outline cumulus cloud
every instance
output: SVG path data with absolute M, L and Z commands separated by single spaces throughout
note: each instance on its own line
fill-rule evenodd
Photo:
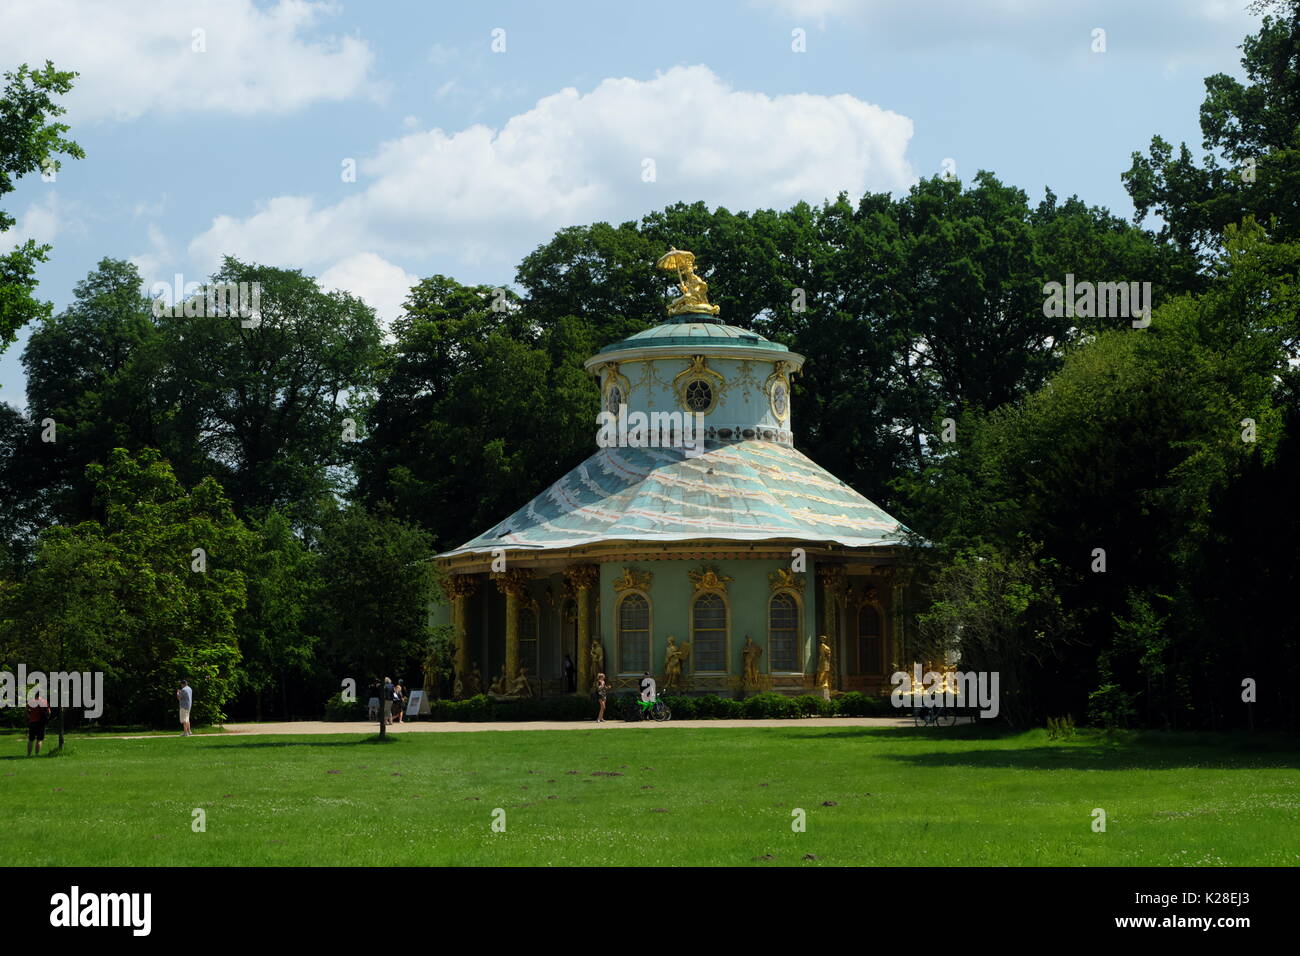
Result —
M 342 260 L 317 276 L 318 285 L 326 289 L 339 289 L 352 293 L 374 308 L 386 332 L 390 329 L 392 323 L 400 314 L 409 289 L 418 281 L 418 277 L 407 272 L 400 267 L 371 252 L 362 252 Z
M 81 73 L 66 101 L 71 120 L 132 119 L 146 113 L 218 112 L 242 115 L 288 112 L 319 101 L 336 101 L 381 92 L 370 76 L 374 53 L 357 37 L 320 35 L 317 28 L 338 6 L 313 0 L 281 0 L 273 6 L 260 9 L 249 0 L 117 0 L 5 0 L 0 6 L 0 62 L 38 66 L 50 58 L 58 68 Z
M 56 192 L 51 191 L 41 198 L 30 203 L 21 216 L 16 216 L 17 222 L 11 230 L 0 232 L 0 250 L 6 251 L 11 247 L 33 239 L 39 244 L 51 243 L 62 233 L 71 231 L 79 235 L 85 235 L 85 225 L 77 215 L 77 205 L 62 201 Z
M 361 165 L 355 195 L 326 205 L 309 196 L 277 196 L 264 201 L 247 217 L 221 216 L 189 244 L 198 262 L 215 264 L 223 253 L 270 263 L 312 265 L 336 262 L 364 250 L 387 256 L 448 256 L 465 263 L 498 262 L 507 266 L 562 226 L 596 220 L 623 221 L 674 201 L 701 201 L 736 209 L 787 206 L 799 200 L 818 202 L 843 190 L 854 196 L 868 190 L 901 191 L 917 179 L 905 154 L 914 128 L 910 119 L 850 95 L 778 95 L 735 90 L 705 66 L 677 67 L 647 80 L 611 77 L 586 94 L 566 87 L 496 128 L 476 124 L 452 133 L 438 128 L 415 132 L 385 143 Z

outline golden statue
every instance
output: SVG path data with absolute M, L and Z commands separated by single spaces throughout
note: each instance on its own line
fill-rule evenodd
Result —
M 489 694 L 500 695 L 506 695 L 508 690 L 509 680 L 506 670 L 505 664 L 502 664 L 500 675 L 491 683 L 489 690 Z
M 693 252 L 671 249 L 655 263 L 657 268 L 669 271 L 676 270 L 682 295 L 673 300 L 667 307 L 668 315 L 695 314 L 716 315 L 721 311 L 718 306 L 709 304 L 707 294 L 707 284 L 695 272 L 695 258 Z
M 663 690 L 666 692 L 676 687 L 682 676 L 682 665 L 688 657 L 690 652 L 691 644 L 677 645 L 674 637 L 670 635 L 667 640 L 667 645 L 665 651 L 665 666 L 666 676 Z
M 823 634 L 819 640 L 819 657 L 815 683 L 817 687 L 829 690 L 832 676 L 832 651 L 827 637 Z
M 467 689 L 471 697 L 482 694 L 482 679 L 480 671 L 475 661 L 470 673 Z
M 748 634 L 742 650 L 744 682 L 748 688 L 758 688 L 760 680 L 758 670 L 758 659 L 763 652 L 762 648 L 754 642 Z
M 589 651 L 590 665 L 590 672 L 592 677 L 593 685 L 596 679 L 596 676 L 604 671 L 604 662 L 605 660 L 603 646 L 599 640 L 592 640 Z
M 528 680 L 527 672 L 527 668 L 522 665 L 520 665 L 518 674 L 514 681 L 510 691 L 510 696 L 532 696 L 531 686 Z

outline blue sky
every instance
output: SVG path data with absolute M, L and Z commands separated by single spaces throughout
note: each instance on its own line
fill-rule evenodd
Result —
M 1209 73 L 1240 74 L 1238 44 L 1256 25 L 1243 0 L 732 0 L 688 3 L 496 2 L 169 0 L 5 0 L 0 6 L 0 65 L 44 62 L 81 72 L 66 118 L 87 159 L 66 162 L 53 183 L 29 176 L 3 202 L 20 223 L 0 245 L 31 237 L 55 246 L 41 273 L 41 295 L 61 309 L 76 283 L 104 256 L 133 259 L 147 282 L 202 281 L 224 254 L 307 270 L 325 285 L 355 291 L 391 320 L 414 279 L 441 271 L 466 282 L 509 283 L 520 258 L 566 224 L 629 220 L 680 199 L 749 210 L 873 189 L 899 193 L 952 159 L 959 179 L 986 168 L 1038 199 L 1045 187 L 1132 215 L 1119 175 L 1155 133 L 1201 150 L 1197 114 Z M 0 357 L 0 400 L 25 406 L 20 355 L 27 332 Z M 347 160 L 356 161 L 356 181 L 343 180 Z M 1096 29 L 1104 30 L 1105 52 L 1094 52 Z

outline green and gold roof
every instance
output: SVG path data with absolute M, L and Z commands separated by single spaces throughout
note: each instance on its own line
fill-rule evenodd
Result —
M 440 557 L 487 553 L 495 549 L 545 551 L 616 542 L 647 544 L 697 540 L 742 541 L 789 540 L 857 548 L 899 545 L 907 530 L 894 518 L 790 446 L 756 440 L 719 444 L 697 457 L 687 457 L 681 449 L 617 447 L 600 450 L 494 528 Z

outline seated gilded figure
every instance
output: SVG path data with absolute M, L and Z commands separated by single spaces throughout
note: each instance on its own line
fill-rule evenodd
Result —
M 707 283 L 695 273 L 695 259 L 693 253 L 673 248 L 656 262 L 658 268 L 671 271 L 676 270 L 678 274 L 678 286 L 682 293 L 667 306 L 668 315 L 695 314 L 717 315 L 720 311 L 719 307 L 708 302 Z

